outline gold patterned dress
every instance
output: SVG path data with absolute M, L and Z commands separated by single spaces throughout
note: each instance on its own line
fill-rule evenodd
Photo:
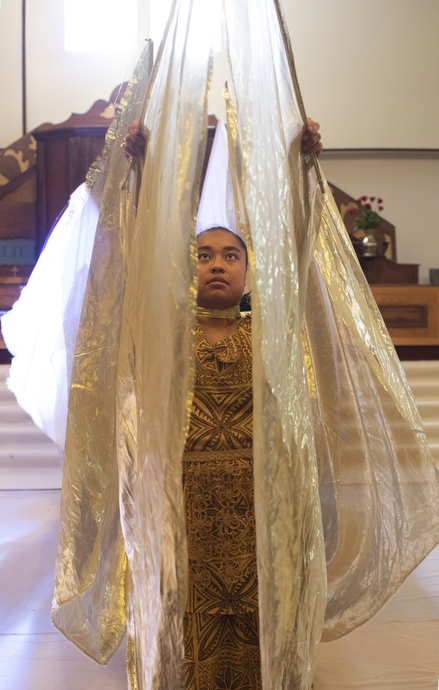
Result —
M 186 688 L 193 690 L 252 690 L 261 688 L 258 628 L 258 608 L 255 526 L 253 503 L 252 430 L 252 360 L 251 319 L 245 316 L 238 323 L 238 332 L 212 346 L 205 339 L 202 329 L 197 326 L 196 371 L 194 399 L 183 465 L 183 473 L 189 557 L 189 591 L 184 623 L 187 677 Z

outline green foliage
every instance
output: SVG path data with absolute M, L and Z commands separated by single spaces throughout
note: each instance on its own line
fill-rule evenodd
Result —
M 379 215 L 378 211 L 382 211 L 384 207 L 382 206 L 383 200 L 374 196 L 373 197 L 363 196 L 356 201 L 359 205 L 359 215 L 356 216 L 354 230 L 363 229 L 371 229 L 378 228 L 384 219 Z M 356 213 L 353 208 L 350 213 Z
M 380 226 L 383 219 L 377 212 L 367 209 L 365 209 L 362 214 L 358 216 L 355 220 L 355 229 L 369 229 L 376 228 Z

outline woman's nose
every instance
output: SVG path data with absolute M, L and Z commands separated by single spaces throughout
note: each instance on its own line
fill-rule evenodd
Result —
M 224 268 L 222 260 L 220 258 L 216 258 L 212 265 L 211 270 L 214 272 L 224 272 Z

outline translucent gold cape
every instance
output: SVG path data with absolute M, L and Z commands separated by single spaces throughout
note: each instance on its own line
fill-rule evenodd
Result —
M 419 417 L 402 370 L 326 183 L 320 188 L 316 166 L 300 154 L 304 111 L 291 75 L 291 57 L 278 3 L 271 0 L 224 0 L 234 104 L 227 92 L 231 176 L 245 208 L 238 220 L 249 246 L 253 315 L 255 500 L 263 688 L 309 689 L 322 628 L 325 640 L 342 636 L 371 617 L 439 540 L 438 473 L 432 462 Z M 91 171 L 90 186 L 100 214 L 72 369 L 53 616 L 54 623 L 81 649 L 101 663 L 106 663 L 121 641 L 127 623 L 133 688 L 184 687 L 183 615 L 187 583 L 187 553 L 182 494 L 182 457 L 193 392 L 197 272 L 194 230 L 207 132 L 207 105 L 212 59 L 210 44 L 214 15 L 207 0 L 175 0 L 159 56 L 152 70 L 149 48 L 143 54 L 104 154 Z M 128 166 L 120 149 L 130 122 L 139 115 L 152 132 L 144 163 Z

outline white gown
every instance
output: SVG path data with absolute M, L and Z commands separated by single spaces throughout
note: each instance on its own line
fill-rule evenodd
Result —
M 32 418 L 36 425 L 63 449 L 65 440 L 68 398 L 72 361 L 99 213 L 97 206 L 84 183 L 72 194 L 68 207 L 54 228 L 19 299 L 1 319 L 3 337 L 13 357 L 8 382 L 20 405 Z

